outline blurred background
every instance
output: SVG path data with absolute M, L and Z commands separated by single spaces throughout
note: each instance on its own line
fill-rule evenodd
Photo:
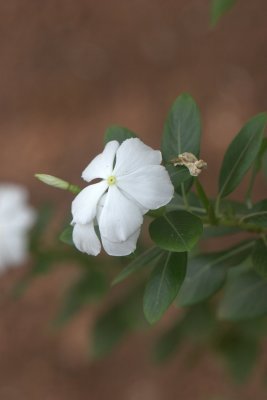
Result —
M 104 130 L 111 124 L 120 124 L 136 132 L 144 142 L 154 147 L 159 148 L 165 116 L 173 100 L 183 91 L 189 92 L 196 100 L 201 109 L 203 120 L 202 158 L 208 162 L 209 168 L 202 179 L 211 195 L 216 195 L 217 176 L 225 149 L 244 122 L 254 114 L 267 109 L 267 4 L 265 0 L 240 0 L 213 30 L 209 27 L 210 0 L 133 0 L 129 1 L 59 0 L 55 1 L 9 0 L 0 4 L 0 181 L 20 183 L 29 186 L 32 204 L 37 207 L 47 200 L 56 202 L 59 216 L 68 215 L 72 195 L 46 187 L 32 177 L 37 172 L 50 173 L 79 185 L 81 172 L 93 156 L 102 151 Z M 36 281 L 19 301 L 10 300 L 10 291 L 15 283 L 27 268 L 8 272 L 0 279 L 0 400 L 78 400 L 83 399 L 102 400 L 106 399 L 127 400 L 235 400 L 266 399 L 266 393 L 256 370 L 245 386 L 236 387 L 226 374 L 221 364 L 210 354 L 205 354 L 197 366 L 189 369 L 184 367 L 186 348 L 180 350 L 171 361 L 160 367 L 153 365 L 148 353 L 152 336 L 161 329 L 161 324 L 151 331 L 136 333 L 125 339 L 119 348 L 104 360 L 91 364 L 87 356 L 90 339 L 90 328 L 98 311 L 97 306 L 87 308 L 62 330 L 56 333 L 51 331 L 50 322 L 54 317 L 64 291 L 77 275 L 76 267 L 68 265 Z M 259 198 L 264 190 L 260 182 L 258 192 Z M 260 369 L 265 354 L 259 362 Z

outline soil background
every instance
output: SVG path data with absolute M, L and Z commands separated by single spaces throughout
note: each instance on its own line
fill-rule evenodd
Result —
M 101 0 L 45 0 L 9 0 L 0 4 L 0 181 L 22 183 L 29 187 L 32 202 L 36 207 L 49 200 L 56 202 L 59 216 L 67 214 L 72 196 L 49 188 L 33 179 L 33 175 L 38 172 L 49 173 L 79 184 L 81 172 L 93 156 L 102 151 L 104 130 L 111 124 L 120 124 L 133 130 L 149 145 L 159 147 L 163 124 L 168 110 L 175 97 L 184 91 L 191 93 L 200 106 L 203 119 L 203 139 L 201 155 L 209 166 L 202 179 L 210 194 L 216 195 L 217 177 L 224 150 L 245 121 L 255 114 L 267 109 L 267 0 L 240 0 L 213 31 L 209 26 L 209 0 Z M 90 329 L 97 311 L 89 307 L 60 332 L 52 333 L 49 325 L 54 316 L 64 290 L 77 274 L 75 267 L 70 265 L 36 281 L 19 301 L 10 299 L 10 290 L 18 279 L 28 269 L 26 264 L 22 269 L 7 272 L 0 282 L 0 400 L 103 400 L 107 398 L 117 400 L 265 400 L 267 393 L 259 375 L 266 366 L 263 353 L 259 366 L 244 387 L 234 385 L 216 358 L 208 353 L 195 368 L 184 369 L 184 349 L 163 367 L 154 366 L 149 357 L 149 349 L 153 332 L 137 333 L 126 339 L 119 349 L 101 362 L 91 364 L 86 356 L 90 335 Z M 258 185 L 258 199 L 267 189 L 262 176 Z

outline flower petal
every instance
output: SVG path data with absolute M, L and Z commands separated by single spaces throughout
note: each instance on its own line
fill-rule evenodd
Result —
M 174 193 L 174 189 L 169 177 L 167 170 L 163 166 L 157 165 L 153 165 L 149 166 L 143 167 L 134 172 L 125 176 L 121 176 L 117 178 L 117 184 L 120 189 L 142 206 L 148 210 L 151 209 L 156 209 L 165 205 L 170 202 Z
M 93 221 L 92 223 L 83 225 L 79 224 L 75 224 L 73 231 L 73 241 L 78 250 L 79 250 L 84 253 L 95 256 L 99 254 L 101 250 L 101 244 L 95 232 Z
M 83 172 L 82 177 L 83 179 L 89 182 L 94 179 L 99 178 L 105 179 L 111 174 L 113 170 L 113 166 L 116 152 L 120 144 L 116 141 L 111 141 L 106 144 L 103 152 L 94 158 Z
M 108 185 L 106 181 L 101 181 L 101 182 L 88 186 L 80 192 L 72 202 L 72 208 L 73 222 L 80 224 L 86 224 L 92 221 L 96 215 L 97 205 L 98 201 L 107 189 Z
M 112 242 L 102 236 L 102 243 L 104 248 L 107 253 L 108 254 L 114 256 L 125 256 L 130 254 L 135 251 L 136 247 L 136 243 L 140 233 L 140 229 L 138 229 L 134 234 L 129 237 L 126 241 L 122 242 Z
M 5 270 L 6 268 L 10 266 L 14 267 L 20 265 L 24 263 L 27 257 L 28 249 L 28 245 L 27 234 L 11 230 L 10 232 L 6 232 L 1 239 L 0 252 L 1 252 L 0 261 L 0 272 Z
M 99 226 L 101 237 L 104 237 L 110 241 L 115 242 L 123 242 L 136 232 L 143 222 L 142 214 L 140 208 L 132 201 L 125 197 L 115 185 L 114 185 L 109 188 L 102 212 L 99 218 Z
M 128 174 L 138 169 L 143 166 L 150 165 L 159 165 L 162 160 L 161 152 L 154 150 L 150 147 L 144 144 L 140 139 L 136 138 L 131 138 L 124 141 L 120 146 L 117 151 L 116 156 L 116 162 L 115 167 L 113 172 L 117 177 L 119 176 Z
M 0 213 L 1 215 L 5 215 L 6 213 L 11 211 L 12 213 L 19 207 L 27 207 L 27 202 L 28 194 L 27 190 L 23 187 L 19 185 L 14 184 L 10 184 L 6 183 L 8 184 L 1 184 L 0 187 Z

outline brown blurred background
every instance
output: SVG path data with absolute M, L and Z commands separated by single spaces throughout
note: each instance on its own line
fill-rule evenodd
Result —
M 244 122 L 254 114 L 267 109 L 267 5 L 266 0 L 241 0 L 213 31 L 209 27 L 209 0 L 133 0 L 129 1 L 59 0 L 53 1 L 9 0 L 0 4 L 0 181 L 12 181 L 25 184 L 30 188 L 32 201 L 36 206 L 49 199 L 57 202 L 58 208 L 67 213 L 72 198 L 42 185 L 32 178 L 35 172 L 51 173 L 79 184 L 81 171 L 95 154 L 101 151 L 104 130 L 108 125 L 116 123 L 134 130 L 148 144 L 159 147 L 164 119 L 172 101 L 183 91 L 190 92 L 200 105 L 203 118 L 203 133 L 202 156 L 209 164 L 209 169 L 203 176 L 203 181 L 212 195 L 216 194 L 216 178 L 225 148 Z M 103 400 L 107 398 L 117 400 L 235 400 L 266 399 L 266 393 L 260 382 L 256 371 L 244 388 L 234 386 L 216 359 L 208 354 L 195 369 L 183 369 L 183 354 L 179 353 L 172 361 L 161 368 L 154 366 L 149 359 L 150 332 L 136 334 L 127 339 L 118 350 L 106 359 L 90 366 L 86 356 L 89 338 L 88 330 L 94 318 L 95 310 L 88 308 L 59 333 L 52 335 L 48 323 L 54 316 L 64 290 L 76 275 L 76 269 L 69 266 L 35 282 L 21 300 L 15 302 L 9 298 L 9 291 L 23 271 L 11 271 L 0 280 L 1 313 L 0 332 L 0 400 Z

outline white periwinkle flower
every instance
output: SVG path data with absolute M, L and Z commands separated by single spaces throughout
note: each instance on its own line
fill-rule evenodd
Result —
M 27 235 L 29 230 L 33 225 L 35 220 L 35 212 L 27 203 L 27 193 L 26 189 L 18 185 L 10 184 L 0 184 L 0 272 L 3 272 L 7 268 L 11 266 L 16 266 L 22 264 L 26 259 L 28 251 L 28 239 Z
M 108 142 L 103 152 L 93 159 L 82 174 L 82 178 L 88 182 L 101 178 L 99 182 L 90 184 L 77 195 L 72 204 L 73 223 L 74 227 L 73 234 L 73 241 L 79 250 L 88 254 L 97 255 L 101 249 L 101 244 L 95 232 L 94 224 L 98 224 L 103 247 L 109 255 L 119 256 L 128 255 L 134 251 L 143 220 L 143 216 L 148 210 L 157 209 L 167 204 L 173 197 L 174 189 L 166 169 L 160 165 L 162 160 L 161 152 L 153 150 L 136 137 L 124 141 L 121 145 L 116 141 Z

